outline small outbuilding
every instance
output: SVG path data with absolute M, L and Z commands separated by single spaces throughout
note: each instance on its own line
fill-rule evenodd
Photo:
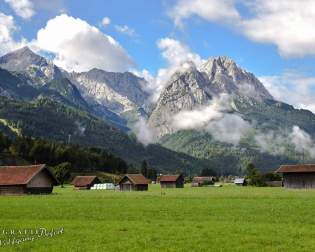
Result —
M 99 178 L 98 180 L 97 176 L 77 176 L 73 179 L 72 183 L 75 188 L 76 189 L 83 190 L 87 190 L 92 189 L 90 188 L 94 186 L 94 184 L 100 183 Z
M 307 189 L 311 189 L 315 188 L 315 164 L 301 164 L 297 165 L 283 165 L 275 172 L 280 173 L 284 174 L 283 175 L 283 186 L 287 188 Z
M 208 185 L 213 185 L 215 181 L 215 178 L 213 177 L 194 177 L 191 184 L 192 187 L 200 187 Z
M 246 186 L 247 184 L 247 182 L 245 178 L 235 178 L 234 180 L 234 184 L 238 186 Z
M 119 182 L 119 187 L 121 191 L 147 191 L 148 189 L 148 185 L 149 181 L 141 174 L 126 174 Z
M 0 166 L 0 195 L 10 195 L 33 194 L 48 194 L 52 192 L 53 186 L 58 184 L 56 179 L 49 169 L 48 169 L 44 163 L 39 165 L 17 166 Z
M 160 182 L 161 188 L 183 188 L 184 186 L 184 176 L 180 174 L 181 175 L 162 175 L 159 180 Z

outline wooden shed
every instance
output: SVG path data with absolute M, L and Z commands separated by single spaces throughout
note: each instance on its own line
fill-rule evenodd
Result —
M 315 164 L 301 164 L 297 165 L 283 165 L 275 172 L 284 174 L 283 175 L 283 183 L 284 187 L 289 188 L 303 188 L 308 189 L 315 188 Z
M 52 192 L 54 185 L 57 185 L 57 180 L 47 167 L 44 163 L 39 165 L 19 166 L 0 166 L 0 195 L 9 195 L 32 194 L 48 194 Z
M 191 184 L 192 187 L 200 187 L 208 185 L 213 185 L 215 181 L 215 178 L 210 176 L 211 177 L 207 177 L 203 176 L 205 177 L 194 177 Z
M 184 176 L 180 174 L 181 175 L 162 175 L 159 180 L 162 188 L 183 188 L 184 186 Z
M 83 190 L 87 190 L 92 189 L 90 188 L 94 186 L 94 184 L 100 183 L 99 178 L 98 180 L 97 176 L 77 176 L 73 179 L 72 184 L 75 188 L 76 189 Z
M 149 181 L 141 174 L 126 174 L 119 182 L 119 186 L 121 191 L 147 191 L 148 189 L 148 185 Z

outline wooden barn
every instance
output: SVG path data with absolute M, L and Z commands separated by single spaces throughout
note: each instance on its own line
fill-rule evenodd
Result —
M 315 164 L 302 164 L 298 165 L 283 165 L 275 172 L 280 173 L 284 174 L 283 175 L 283 186 L 287 188 L 299 188 L 310 189 L 315 188 Z
M 0 195 L 9 195 L 32 194 L 48 194 L 52 192 L 54 185 L 57 185 L 57 180 L 47 167 L 43 164 L 39 165 L 19 166 L 0 166 Z
M 210 176 L 211 177 L 194 177 L 191 184 L 192 187 L 200 187 L 208 185 L 213 185 L 215 181 L 215 178 Z
M 119 185 L 121 191 L 147 191 L 148 189 L 148 185 L 149 181 L 141 174 L 127 174 L 120 180 Z
M 184 186 L 184 176 L 182 175 L 162 175 L 159 180 L 160 182 L 161 188 L 183 188 Z
M 100 183 L 99 178 L 98 180 L 97 176 L 77 176 L 73 179 L 72 184 L 75 188 L 76 189 L 83 190 L 87 190 L 92 189 L 90 188 L 94 186 L 94 184 Z

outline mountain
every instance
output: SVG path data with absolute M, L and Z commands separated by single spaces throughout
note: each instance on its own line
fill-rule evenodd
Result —
M 273 98 L 258 79 L 252 74 L 240 68 L 230 59 L 226 57 L 220 57 L 216 58 L 211 58 L 197 69 L 192 63 L 190 67 L 176 72 L 171 76 L 159 98 L 155 107 L 150 116 L 148 123 L 151 128 L 155 129 L 159 137 L 167 134 L 174 133 L 171 123 L 173 116 L 184 110 L 189 111 L 208 105 L 214 97 L 217 97 L 222 94 L 229 94 L 236 97 L 250 97 L 258 101 L 273 100 Z
M 303 147 L 304 144 L 311 146 L 312 139 L 308 139 L 307 133 L 311 138 L 315 136 L 315 115 L 309 111 L 295 108 L 280 101 L 276 101 L 257 78 L 251 73 L 244 70 L 227 57 L 212 58 L 197 68 L 192 64 L 187 68 L 175 72 L 165 86 L 148 120 L 148 125 L 156 135 L 160 144 L 169 149 L 199 158 L 209 160 L 210 167 L 225 174 L 231 173 L 236 174 L 240 172 L 240 167 L 245 167 L 248 162 L 252 161 L 262 170 L 272 170 L 284 163 L 295 163 L 315 160 L 311 150 L 307 150 L 301 154 L 301 149 L 313 147 Z M 194 112 L 198 112 L 194 120 L 199 120 L 205 124 L 203 128 L 192 128 L 185 130 L 174 127 L 174 119 L 180 112 Z M 241 121 L 243 125 L 250 128 L 246 134 L 240 136 L 240 141 L 236 144 L 225 140 L 218 135 L 226 130 L 231 136 L 239 134 L 240 129 L 234 124 L 234 119 Z M 206 113 L 214 113 L 217 119 L 227 118 L 229 119 L 218 123 L 210 132 L 207 119 L 202 119 L 210 116 Z M 299 141 L 287 143 L 290 133 L 294 127 L 298 127 L 301 135 Z M 224 94 L 228 94 L 230 99 L 227 108 L 221 106 L 217 99 Z M 261 143 L 257 142 L 256 136 L 261 138 L 266 142 Z M 219 110 L 206 110 L 210 105 Z M 193 119 L 189 119 L 190 124 Z
M 46 60 L 45 58 L 40 56 L 36 54 L 31 50 L 27 46 L 17 50 L 0 57 L 0 67 L 7 70 L 11 72 L 18 72 L 24 74 L 29 78 L 29 83 L 35 86 L 40 86 L 51 80 L 63 78 L 61 70 L 50 61 Z
M 53 64 L 53 62 L 48 60 L 43 57 L 38 55 L 27 47 L 22 48 L 0 57 L 0 68 L 2 68 L 2 72 L 0 72 L 0 79 L 7 80 L 4 71 L 7 70 L 6 74 L 10 74 L 14 80 L 9 83 L 5 84 L 6 88 L 2 90 L 2 95 L 14 98 L 28 100 L 33 100 L 39 97 L 48 97 L 56 101 L 88 111 L 96 116 L 100 117 L 119 128 L 125 131 L 130 130 L 126 127 L 127 121 L 108 108 L 97 104 L 91 105 L 85 100 L 76 86 L 69 80 L 70 74 Z M 13 93 L 9 90 L 15 87 L 15 83 L 18 83 L 19 88 L 15 90 L 20 94 Z
M 108 72 L 98 69 L 93 69 L 89 71 L 81 73 L 72 73 L 69 75 L 71 80 L 78 88 L 84 97 L 91 106 L 105 107 L 118 114 L 124 117 L 131 113 L 135 112 L 140 115 L 145 114 L 143 107 L 144 107 L 149 95 L 144 89 L 146 82 L 143 78 L 140 78 L 129 72 L 121 73 Z
M 156 104 L 149 104 L 149 95 L 146 91 L 146 81 L 129 72 L 117 73 L 96 69 L 81 73 L 67 72 L 26 47 L 0 57 L 0 130 L 13 137 L 18 134 L 64 141 L 70 139 L 72 143 L 86 146 L 103 148 L 133 164 L 139 164 L 145 159 L 153 166 L 161 170 L 182 171 L 197 173 L 204 167 L 210 167 L 223 174 L 239 174 L 249 161 L 255 162 L 261 170 L 270 170 L 283 163 L 296 163 L 301 161 L 300 150 L 284 141 L 293 128 L 300 130 L 299 134 L 306 142 L 307 149 L 312 149 L 312 139 L 315 135 L 315 115 L 309 111 L 296 109 L 290 105 L 275 100 L 258 79 L 251 73 L 243 69 L 227 57 L 210 58 L 200 66 L 196 67 L 193 63 L 188 63 L 173 74 L 164 87 Z M 152 144 L 145 147 L 138 142 L 129 128 L 140 116 L 147 119 L 148 128 L 142 129 L 144 135 L 153 135 L 157 140 L 157 144 Z M 180 119 L 180 123 L 193 123 L 201 120 L 203 127 L 178 128 L 173 121 L 181 112 L 194 116 L 187 121 Z M 209 120 L 213 117 L 220 122 L 210 129 Z M 266 137 L 263 149 L 256 140 L 257 137 Z M 221 133 L 229 133 L 234 140 L 228 141 L 228 137 L 222 138 Z M 312 155 L 307 153 L 302 157 L 312 161 Z M 227 96 L 229 98 L 223 106 L 220 99 Z M 299 139 L 295 144 L 303 145 L 304 143 Z M 244 129 L 244 134 L 237 131 Z M 235 120 L 242 124 L 235 124 Z

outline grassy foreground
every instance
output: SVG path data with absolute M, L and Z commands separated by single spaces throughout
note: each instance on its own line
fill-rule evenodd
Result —
M 158 185 L 152 185 L 148 192 L 75 191 L 70 187 L 62 189 L 57 187 L 52 195 L 44 196 L 0 196 L 0 240 L 11 238 L 9 234 L 3 234 L 2 230 L 34 228 L 64 228 L 64 233 L 51 237 L 43 237 L 16 245 L 0 246 L 0 251 L 315 251 L 315 191 L 293 190 L 288 190 L 281 188 L 260 188 L 228 186 L 221 188 L 192 188 L 187 185 L 185 189 L 172 189 L 161 191 Z

